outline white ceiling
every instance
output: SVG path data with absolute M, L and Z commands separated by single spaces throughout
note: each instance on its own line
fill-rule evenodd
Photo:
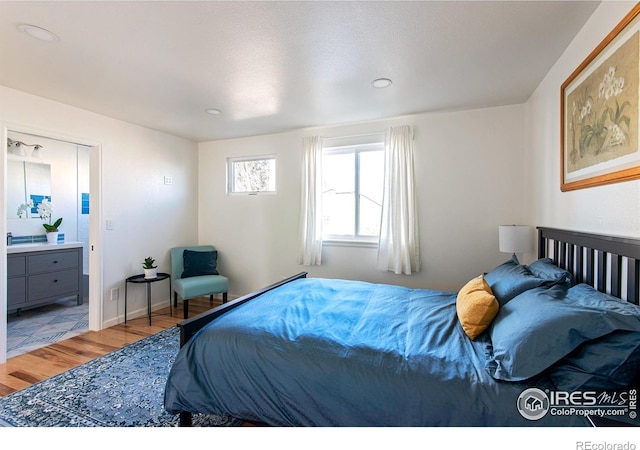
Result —
M 225 1 L 16 1 L 0 1 L 0 84 L 16 89 L 199 142 L 234 137 L 273 133 L 304 127 L 350 123 L 415 113 L 481 108 L 525 102 L 600 2 L 590 1 L 357 1 Z M 24 23 L 43 27 L 59 36 L 58 42 L 41 42 L 17 30 Z M 375 89 L 369 83 L 380 76 L 394 80 L 391 88 Z M 218 117 L 204 113 L 208 107 L 223 111 Z

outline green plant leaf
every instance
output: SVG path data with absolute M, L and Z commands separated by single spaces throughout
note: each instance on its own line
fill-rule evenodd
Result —
M 63 219 L 62 218 L 58 218 L 53 224 L 43 224 L 43 226 L 47 232 L 57 232 L 58 230 L 58 228 L 62 222 Z
M 158 267 L 154 265 L 155 260 L 151 257 L 147 257 L 142 264 L 144 269 L 152 269 Z

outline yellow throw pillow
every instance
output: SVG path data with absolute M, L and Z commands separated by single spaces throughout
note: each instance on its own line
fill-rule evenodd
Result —
M 484 280 L 484 276 L 480 275 L 467 283 L 458 293 L 456 304 L 457 315 L 464 331 L 470 339 L 474 340 L 487 328 L 498 313 L 499 305 L 488 283 Z

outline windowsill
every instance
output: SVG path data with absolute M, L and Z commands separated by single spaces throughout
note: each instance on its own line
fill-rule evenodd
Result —
M 278 191 L 257 191 L 235 192 L 229 191 L 228 190 L 227 195 L 232 196 L 254 196 L 261 195 L 259 196 L 268 195 L 276 195 Z
M 378 248 L 378 241 L 353 240 L 342 240 L 329 239 L 321 241 L 323 246 L 348 247 L 374 248 Z

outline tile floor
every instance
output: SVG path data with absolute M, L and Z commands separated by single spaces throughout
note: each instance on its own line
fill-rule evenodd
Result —
M 68 299 L 38 308 L 24 311 L 19 317 L 14 313 L 7 315 L 7 359 L 83 333 L 88 332 L 88 321 L 89 309 L 87 299 L 81 305 L 77 305 L 76 299 Z

